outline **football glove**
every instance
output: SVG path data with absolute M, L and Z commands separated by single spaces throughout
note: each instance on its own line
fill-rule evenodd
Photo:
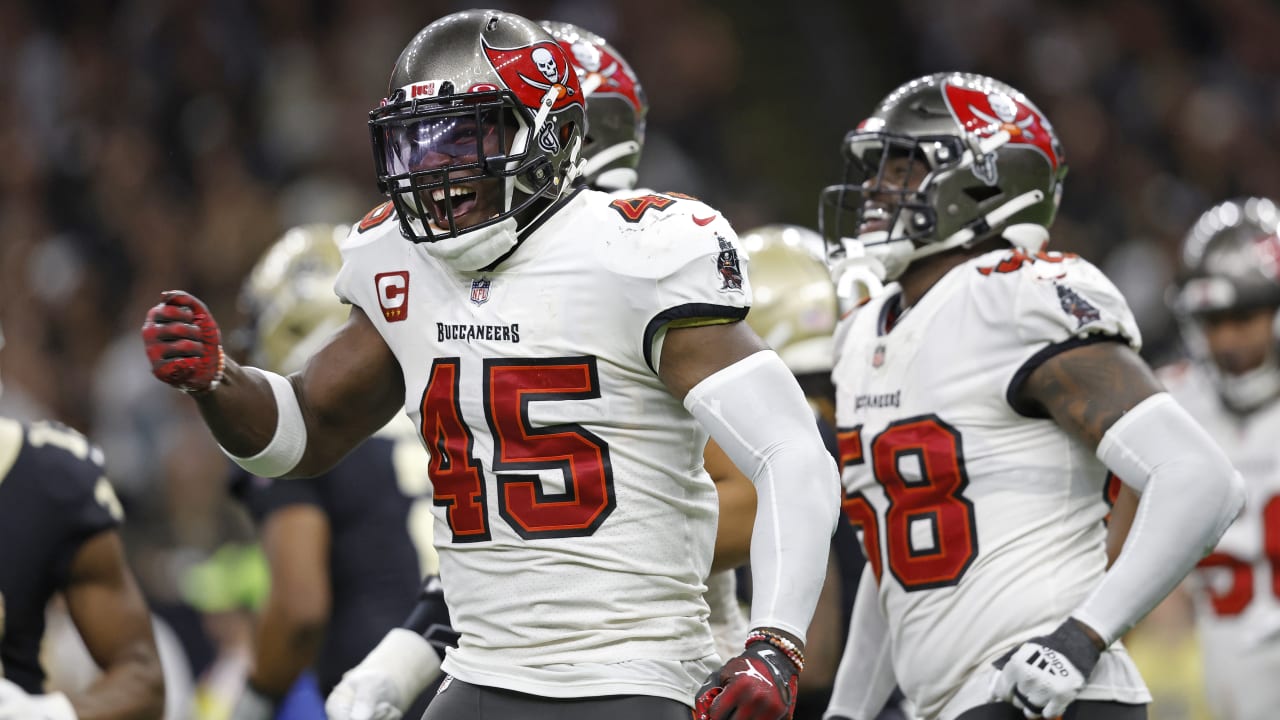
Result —
M 214 389 L 222 379 L 225 360 L 218 325 L 207 308 L 199 299 L 183 291 L 168 291 L 162 294 L 162 301 L 148 311 L 142 330 L 143 339 L 154 377 L 187 393 L 203 393 Z
M 694 720 L 790 720 L 795 707 L 799 670 L 782 652 L 766 641 L 757 641 L 748 644 L 743 652 L 729 660 L 717 671 L 710 674 L 695 696 Z
M 59 692 L 33 695 L 28 693 L 19 686 L 8 679 L 0 678 L 0 720 L 78 720 L 78 715 L 66 696 Z
M 381 642 L 357 665 L 343 675 L 342 679 L 329 695 L 324 705 L 329 720 L 400 720 L 404 712 L 428 684 L 438 676 L 440 671 L 440 659 L 430 642 L 416 632 L 401 628 L 395 628 L 388 632 Z
M 1000 671 L 992 678 L 991 691 L 993 699 L 1011 703 L 1022 711 L 1027 718 L 1056 718 L 1061 716 L 1083 688 L 1099 659 L 1101 651 L 1079 622 L 1069 618 L 1050 634 L 1028 640 L 994 663 Z

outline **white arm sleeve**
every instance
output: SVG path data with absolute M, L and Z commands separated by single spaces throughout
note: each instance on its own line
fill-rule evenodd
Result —
M 245 371 L 258 374 L 266 378 L 271 386 L 277 408 L 277 425 L 272 438 L 266 447 L 251 457 L 237 457 L 220 447 L 225 455 L 246 470 L 258 476 L 271 478 L 283 476 L 297 466 L 305 452 L 307 441 L 306 425 L 294 390 L 288 379 L 278 374 L 252 367 L 244 367 Z
M 812 413 L 795 378 L 772 349 L 753 354 L 705 378 L 687 393 L 683 404 L 755 486 L 758 500 L 750 551 L 753 588 L 751 627 L 775 627 L 804 639 L 825 578 L 830 540 L 839 511 L 839 477 L 834 462 L 822 441 Z
M 878 715 L 892 694 L 896 684 L 887 625 L 881 610 L 875 579 L 869 563 L 863 570 L 854 604 L 846 646 L 835 677 L 828 706 L 823 718 L 841 717 L 856 720 L 870 720 Z
M 1113 642 L 1156 606 L 1213 547 L 1245 503 L 1243 479 L 1209 435 L 1166 393 L 1158 393 L 1139 403 L 1108 429 L 1097 449 L 1097 457 L 1124 482 L 1141 494 L 1135 518 L 1119 557 L 1096 588 L 1072 616 L 1097 632 L 1107 644 Z

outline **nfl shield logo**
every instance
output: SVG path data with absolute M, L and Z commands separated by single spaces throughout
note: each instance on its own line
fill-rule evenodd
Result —
M 491 282 L 488 278 L 472 279 L 471 286 L 470 301 L 477 306 L 482 305 L 488 301 Z
M 871 362 L 873 368 L 879 368 L 883 365 L 885 358 L 885 346 L 881 344 L 876 346 L 874 350 Z

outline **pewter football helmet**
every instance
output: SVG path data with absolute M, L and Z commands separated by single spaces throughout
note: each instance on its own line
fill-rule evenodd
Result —
M 1034 253 L 1043 249 L 1058 206 L 1066 166 L 1058 139 L 1046 116 L 1020 92 L 999 80 L 968 73 L 940 73 L 915 79 L 894 90 L 842 142 L 847 171 L 843 182 L 826 188 L 821 195 L 821 226 L 833 264 L 861 254 L 879 264 L 883 279 L 895 279 L 916 259 L 997 236 Z M 900 187 L 886 180 L 886 165 L 895 158 L 906 158 L 924 177 L 916 187 Z
M 1261 406 L 1280 394 L 1280 207 L 1270 199 L 1252 197 L 1222 202 L 1203 213 L 1184 238 L 1181 261 L 1182 280 L 1171 296 L 1171 303 L 1188 351 L 1208 372 L 1226 404 L 1239 412 L 1247 412 Z M 1261 366 L 1241 374 L 1227 374 L 1213 362 L 1199 322 L 1209 315 L 1252 311 L 1269 308 L 1276 313 L 1272 332 L 1275 343 Z
M 575 66 L 587 103 L 587 128 L 582 151 L 583 166 L 581 176 L 588 185 L 603 190 L 633 189 L 638 181 L 636 171 L 643 146 L 648 102 L 640 82 L 625 59 L 601 36 L 573 24 L 541 20 L 541 25 L 559 42 Z
M 447 15 L 422 29 L 402 52 L 393 69 L 386 98 L 369 116 L 379 189 L 393 200 L 404 237 L 420 243 L 456 236 L 493 225 L 533 207 L 540 200 L 554 200 L 568 189 L 575 171 L 586 123 L 584 96 L 577 76 L 563 48 L 539 25 L 518 15 L 492 10 L 471 10 Z M 495 213 L 461 229 L 455 218 L 477 208 L 478 187 L 501 196 Z

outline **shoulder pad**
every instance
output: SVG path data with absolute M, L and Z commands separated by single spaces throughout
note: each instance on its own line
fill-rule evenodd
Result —
M 1041 253 L 1029 255 L 1019 250 L 1010 250 L 1003 253 L 992 253 L 974 260 L 977 273 L 990 281 L 977 279 L 972 286 L 977 293 L 987 291 L 997 294 L 986 305 L 1005 307 L 1013 314 L 1012 320 L 1024 342 L 1035 343 L 1045 342 L 1056 343 L 1097 334 L 1120 337 L 1136 350 L 1141 347 L 1141 336 L 1135 319 L 1124 297 L 1111 281 L 1093 264 L 1073 253 Z
M 745 265 L 747 256 L 728 220 L 716 210 L 696 199 L 675 193 L 659 193 L 638 189 L 604 194 L 592 202 L 596 216 L 613 227 L 616 239 L 607 243 L 604 261 L 608 268 L 618 274 L 632 277 L 649 278 L 665 277 L 697 259 L 716 256 L 723 252 L 730 252 Z

